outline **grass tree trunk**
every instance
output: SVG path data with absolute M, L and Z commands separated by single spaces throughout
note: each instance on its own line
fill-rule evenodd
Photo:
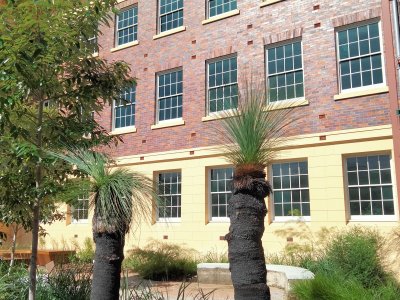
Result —
M 228 243 L 228 254 L 229 258 L 231 275 L 234 288 L 235 300 L 259 300 L 270 299 L 270 293 L 269 288 L 266 283 L 266 277 L 267 273 L 266 269 L 264 252 L 261 239 L 264 232 L 264 221 L 267 211 L 264 198 L 270 193 L 270 186 L 265 179 L 265 172 L 256 177 L 252 176 L 234 176 L 234 193 L 229 202 L 228 212 L 230 219 L 230 225 L 229 232 L 226 236 Z
M 120 282 L 121 274 L 121 268 L 124 257 L 123 251 L 125 242 L 125 233 L 121 233 L 120 231 L 109 232 L 98 230 L 98 226 L 93 226 L 93 237 L 96 245 L 91 294 L 91 300 L 115 300 L 119 299 Z

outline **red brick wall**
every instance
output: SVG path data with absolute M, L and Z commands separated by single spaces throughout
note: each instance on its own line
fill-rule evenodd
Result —
M 295 135 L 390 124 L 388 94 L 375 95 L 338 101 L 334 101 L 333 96 L 338 93 L 336 52 L 334 27 L 371 18 L 379 18 L 381 14 L 380 0 L 287 0 L 260 8 L 260 0 L 238 0 L 239 15 L 205 25 L 201 23 L 205 17 L 205 0 L 186 0 L 184 10 L 184 24 L 186 31 L 155 40 L 151 37 L 157 34 L 157 0 L 136 1 L 131 0 L 120 3 L 121 7 L 138 2 L 138 37 L 139 45 L 111 53 L 110 49 L 114 47 L 114 24 L 109 28 L 102 28 L 103 36 L 99 37 L 100 56 L 110 60 L 124 60 L 132 66 L 132 74 L 138 78 L 136 114 L 136 124 L 137 132 L 123 135 L 124 143 L 114 150 L 114 155 L 121 156 L 206 146 L 215 144 L 215 126 L 218 121 L 202 122 L 201 118 L 206 115 L 206 60 L 231 53 L 237 53 L 239 73 L 239 78 L 252 73 L 263 79 L 265 75 L 264 66 L 265 45 L 280 40 L 301 36 L 303 48 L 305 95 L 310 105 L 294 109 L 294 114 L 300 113 L 305 116 L 289 133 Z M 155 123 L 155 94 L 156 72 L 163 71 L 175 67 L 183 67 L 183 118 L 186 125 L 153 130 L 149 127 Z M 106 107 L 99 121 L 104 127 L 111 130 L 111 109 Z M 326 114 L 326 119 L 319 119 L 319 114 Z M 316 10 L 312 9 L 317 3 L 321 7 Z M 320 27 L 315 27 L 315 23 L 320 23 Z M 247 41 L 254 41 L 250 46 Z M 190 137 L 194 131 L 196 136 Z

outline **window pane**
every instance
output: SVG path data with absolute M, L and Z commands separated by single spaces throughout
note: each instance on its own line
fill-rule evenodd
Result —
M 228 198 L 229 200 L 232 194 L 231 190 L 233 173 L 233 168 L 220 168 L 216 169 L 212 169 L 210 172 L 211 192 L 210 194 L 211 198 L 211 205 L 213 205 L 212 213 L 211 218 L 219 217 L 228 217 L 227 212 Z M 218 201 L 213 200 L 218 198 Z
M 222 59 L 214 62 L 208 63 L 208 68 L 209 72 L 208 76 L 209 100 L 209 113 L 231 109 L 237 107 L 237 99 L 238 95 L 237 84 L 237 66 L 236 57 Z M 210 92 L 210 88 L 214 86 L 218 86 L 215 97 L 211 97 Z M 212 103 L 214 99 L 217 103 Z
M 114 102 L 113 107 L 114 129 L 125 127 L 134 126 L 135 124 L 134 119 L 135 121 L 135 115 L 136 93 L 136 87 L 135 85 L 129 89 L 127 89 L 120 94 L 120 99 Z
M 137 12 L 138 12 L 137 5 L 127 10 L 120 12 L 116 17 L 117 29 L 117 45 L 121 45 L 127 43 L 137 40 Z
M 180 210 L 181 202 L 181 174 L 173 172 L 174 173 L 160 173 L 158 176 L 158 195 L 161 200 L 158 204 L 158 218 L 181 218 L 181 208 Z M 213 201 L 217 201 L 214 198 Z
M 304 96 L 302 63 L 301 42 L 296 42 L 285 45 L 267 49 L 267 79 L 269 91 L 269 102 L 281 101 L 290 99 L 299 98 Z M 292 71 L 296 69 L 296 73 Z M 274 74 L 278 73 L 278 75 Z
M 338 32 L 337 37 L 337 44 L 339 55 L 339 66 L 341 86 L 342 90 L 383 83 L 383 76 L 381 67 L 382 63 L 378 22 L 373 24 L 365 25 L 352 28 Z M 349 69 L 347 64 L 352 65 Z
M 208 11 L 209 17 L 211 17 L 224 13 L 234 10 L 237 8 L 237 0 L 209 0 L 208 3 Z
M 347 158 L 348 193 L 350 204 L 350 211 L 352 215 L 380 215 L 393 214 L 392 206 L 394 206 L 391 180 L 390 165 L 389 163 L 390 159 L 388 155 L 383 155 L 379 156 L 375 155 L 349 158 Z M 390 168 L 382 168 L 383 166 Z M 356 181 L 358 177 L 360 181 Z
M 272 194 L 275 205 L 275 211 L 278 210 L 282 215 L 275 214 L 278 216 L 310 216 L 309 205 L 308 174 L 307 162 L 291 162 L 293 163 L 272 164 L 272 177 L 274 193 Z M 283 211 L 280 204 L 283 203 Z M 276 205 L 279 204 L 279 207 Z

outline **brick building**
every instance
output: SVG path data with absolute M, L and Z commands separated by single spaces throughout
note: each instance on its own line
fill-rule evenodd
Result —
M 293 116 L 303 116 L 289 129 L 289 139 L 267 171 L 269 180 L 273 183 L 274 193 L 267 201 L 269 209 L 264 237 L 264 246 L 267 251 L 278 251 L 291 241 L 299 241 L 297 236 L 288 230 L 281 234 L 277 232 L 296 226 L 294 222 L 301 220 L 314 232 L 324 227 L 343 227 L 358 224 L 374 226 L 387 232 L 399 223 L 400 156 L 396 60 L 396 4 L 387 0 L 183 0 L 126 0 L 118 4 L 120 10 L 109 27 L 101 28 L 103 35 L 98 38 L 99 56 L 110 60 L 124 60 L 130 64 L 138 84 L 123 94 L 130 104 L 106 107 L 97 121 L 113 134 L 121 136 L 124 142 L 111 150 L 119 165 L 140 171 L 156 181 L 165 203 L 163 210 L 153 206 L 152 222 L 141 224 L 128 239 L 127 248 L 144 245 L 151 239 L 182 243 L 203 252 L 211 250 L 224 251 L 227 243 L 220 238 L 228 232 L 229 221 L 226 211 L 232 169 L 220 155 L 216 130 L 222 111 L 235 107 L 243 78 L 251 76 L 265 83 L 271 104 L 294 106 Z M 82 198 L 79 206 L 73 209 L 66 222 L 57 223 L 48 228 L 45 246 L 60 246 L 61 241 L 81 240 L 92 235 L 86 199 Z

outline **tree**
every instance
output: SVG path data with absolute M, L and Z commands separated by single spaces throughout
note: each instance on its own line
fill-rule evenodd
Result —
M 92 222 L 93 238 L 96 245 L 91 296 L 91 300 L 106 300 L 119 298 L 121 265 L 124 258 L 125 235 L 130 229 L 132 222 L 138 222 L 141 218 L 150 216 L 150 210 L 152 201 L 156 196 L 153 183 L 150 179 L 139 173 L 120 168 L 115 168 L 108 157 L 100 153 L 76 149 L 66 154 L 52 154 L 75 166 L 79 170 L 90 177 L 91 206 L 95 208 Z
M 93 145 L 109 141 L 104 135 L 104 131 L 93 122 L 88 122 L 93 111 L 98 113 L 103 107 L 104 103 L 110 104 L 119 97 L 120 92 L 135 81 L 129 75 L 130 70 L 127 64 L 120 62 L 109 63 L 92 55 L 94 45 L 89 42 L 89 38 L 101 34 L 98 25 L 107 25 L 110 17 L 109 13 L 117 1 L 109 0 L 72 0 L 68 1 L 58 0 L 9 0 L 6 5 L 0 6 L 0 122 L 1 137 L 5 132 L 19 142 L 19 155 L 28 159 L 33 168 L 34 199 L 31 205 L 32 225 L 32 253 L 30 267 L 29 299 L 35 299 L 36 279 L 36 262 L 38 243 L 40 212 L 48 192 L 44 177 L 53 168 L 52 163 L 46 156 L 46 150 L 60 149 L 62 144 L 82 144 Z M 28 116 L 32 122 L 33 131 L 20 126 L 19 121 L 12 118 L 14 111 L 19 117 Z M 71 170 L 63 169 L 54 173 L 53 184 L 57 180 L 61 185 Z M 56 114 L 46 114 L 47 105 L 55 107 Z M 91 139 L 84 139 L 84 132 L 91 133 Z M 45 130 L 51 133 L 48 137 L 44 134 Z
M 288 117 L 291 109 L 280 109 L 268 110 L 265 91 L 251 82 L 245 82 L 244 93 L 239 96 L 239 107 L 226 114 L 221 124 L 221 138 L 224 144 L 223 153 L 227 160 L 234 165 L 233 186 L 233 194 L 228 204 L 228 214 L 230 218 L 230 225 L 229 232 L 225 237 L 228 242 L 228 254 L 233 285 L 236 300 L 259 300 L 270 299 L 270 293 L 269 288 L 266 284 L 266 269 L 264 252 L 261 239 L 264 232 L 264 221 L 267 211 L 265 199 L 272 191 L 271 185 L 266 179 L 265 169 L 270 162 L 277 150 L 277 146 L 282 143 L 284 134 L 290 121 Z
M 0 153 L 2 154 L 0 158 L 0 222 L 11 230 L 11 250 L 10 271 L 13 265 L 18 232 L 23 229 L 27 232 L 32 231 L 32 204 L 35 198 L 34 175 L 34 164 L 30 163 L 28 157 L 20 155 L 18 149 L 19 143 L 4 135 L 0 139 Z M 62 219 L 63 215 L 56 212 L 56 194 L 64 189 L 64 186 L 52 181 L 57 177 L 53 174 L 48 172 L 59 172 L 61 165 L 57 164 L 52 169 L 46 170 L 46 177 L 44 183 L 46 195 L 43 200 L 43 204 L 40 213 L 40 222 L 43 224 L 49 224 L 56 220 Z M 45 234 L 44 230 L 40 227 L 40 233 Z

